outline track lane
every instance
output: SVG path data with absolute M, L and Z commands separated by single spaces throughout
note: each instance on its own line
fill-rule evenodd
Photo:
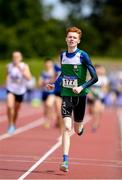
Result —
M 59 165 L 61 161 L 61 149 L 56 150 L 53 154 L 49 157 L 38 167 L 31 173 L 27 177 L 27 179 L 82 179 L 122 179 L 122 158 L 120 148 L 119 133 L 118 124 L 115 111 L 112 109 L 107 109 L 102 119 L 100 127 L 96 133 L 91 133 L 91 125 L 89 122 L 86 126 L 84 134 L 82 137 L 76 136 L 78 135 L 73 135 L 71 139 L 71 146 L 69 164 L 69 168 L 70 168 L 68 173 L 64 173 L 59 170 Z
M 42 161 L 40 165 L 27 175 L 26 179 L 98 179 L 113 179 L 122 179 L 122 159 L 120 149 L 119 129 L 115 111 L 112 109 L 106 109 L 102 122 L 100 127 L 96 133 L 91 133 L 91 125 L 89 122 L 86 126 L 84 134 L 81 138 L 74 134 L 71 139 L 70 162 L 70 169 L 69 173 L 64 173 L 59 170 L 59 165 L 61 161 L 61 148 L 57 148 L 55 151 Z M 58 129 L 52 128 L 47 130 L 40 126 L 27 131 L 0 142 L 1 149 L 0 147 L 0 178 L 3 179 L 9 178 L 13 179 L 17 179 L 25 174 L 29 169 L 31 167 L 39 161 L 51 148 L 53 146 L 57 143 L 57 139 L 60 135 Z M 25 118 L 20 122 L 25 124 Z

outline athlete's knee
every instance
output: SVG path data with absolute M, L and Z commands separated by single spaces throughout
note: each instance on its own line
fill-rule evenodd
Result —
M 10 111 L 14 109 L 14 106 L 12 105 L 8 105 L 7 107 L 7 111 L 8 110 Z
M 72 121 L 70 117 L 66 117 L 62 120 L 64 120 L 64 131 L 66 131 L 71 132 L 72 128 Z
M 53 105 L 55 100 L 55 96 L 53 95 L 49 95 L 45 103 L 48 108 L 51 108 Z
M 70 133 L 72 130 L 71 126 L 64 126 L 64 131 L 66 131 Z

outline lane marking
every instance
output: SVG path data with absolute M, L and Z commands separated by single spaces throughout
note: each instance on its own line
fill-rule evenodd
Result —
M 21 127 L 15 130 L 14 134 L 10 135 L 7 133 L 4 134 L 0 136 L 0 140 L 2 140 L 12 137 L 16 135 L 27 131 L 35 128 L 43 124 L 44 123 L 44 119 L 42 118 L 41 118 L 37 119 L 37 120 L 27 124 L 27 125 Z
M 33 115 L 31 114 L 35 113 L 35 107 L 32 107 L 32 105 L 27 103 L 24 103 L 23 101 L 23 103 L 20 110 L 18 118 L 19 118 L 23 117 L 23 113 L 24 113 L 26 109 L 26 114 L 28 114 Z M 3 122 L 6 118 L 7 120 L 7 115 L 6 102 L 5 104 L 1 104 L 0 102 L 0 104 L 2 107 L 1 106 L 2 110 L 1 108 L 0 115 L 0 122 Z M 37 109 L 36 107 L 36 113 L 39 113 L 37 112 L 42 113 L 43 109 L 42 107 L 41 109 L 39 108 Z M 5 108 L 2 108 L 3 106 Z
M 47 158 L 56 150 L 60 147 L 62 143 L 61 142 L 60 140 L 50 148 L 49 151 L 46 152 L 34 165 L 30 167 L 28 171 L 18 178 L 18 180 L 22 180 L 26 177 L 35 169 Z
M 8 162 L 12 163 L 10 162 L 14 163 L 12 162 L 25 163 L 34 163 L 36 161 L 32 160 L 20 160 L 12 159 L 10 160 L 6 159 L 8 160 L 0 159 L 1 162 L 7 162 L 8 164 Z
M 58 142 L 51 147 L 37 162 L 28 169 L 28 171 L 18 178 L 18 180 L 22 180 L 28 176 L 33 170 L 34 172 L 34 168 L 35 169 L 42 163 L 44 163 L 42 162 L 46 159 L 53 153 L 61 146 L 62 142 L 61 136 L 57 138 L 57 140 Z M 71 136 L 74 134 L 74 131 L 72 131 Z
M 85 164 L 83 163 L 87 164 L 85 163 L 96 165 L 96 164 L 100 165 L 103 164 L 107 166 L 110 166 L 108 165 L 112 166 L 117 167 L 115 166 L 122 167 L 122 161 L 118 160 L 106 160 L 100 159 L 84 158 L 70 158 L 71 165 L 72 164 Z M 13 156 L 9 155 L 11 156 L 2 156 L 0 157 L 0 161 L 7 162 L 14 162 L 14 161 L 16 162 L 17 161 L 21 163 L 22 162 L 33 162 L 33 163 L 40 158 L 37 155 L 36 157 L 32 156 L 20 156 L 22 155 L 18 156 L 14 155 Z M 47 158 L 49 159 L 44 162 L 45 163 L 58 163 L 60 159 L 59 157 L 54 157 L 56 158 Z
M 34 113 L 38 114 L 39 112 L 41 115 L 42 111 L 41 110 L 38 112 L 36 112 L 33 110 L 27 112 L 26 110 L 26 116 L 25 113 L 24 115 L 25 111 L 20 112 L 18 116 L 18 119 L 25 118 L 23 117 L 28 117 L 34 114 Z M 5 115 L 0 116 L 0 123 L 8 121 L 7 120 L 7 114 L 3 114 Z
M 18 178 L 18 180 L 22 180 L 26 177 L 35 169 L 42 163 L 43 163 L 43 161 L 47 158 L 53 153 L 56 151 L 54 150 L 56 150 L 61 146 L 62 142 L 62 138 L 61 137 L 63 136 L 60 136 L 60 138 L 59 136 L 57 140 L 58 142 L 50 148 L 47 152 L 48 153 L 46 153 L 33 165 L 28 169 L 28 171 Z M 84 123 L 84 124 L 88 123 L 90 119 L 88 118 Z M 70 136 L 74 135 L 75 132 L 74 131 L 73 129 Z
M 114 164 L 99 163 L 97 163 L 93 162 L 95 163 L 89 162 L 70 162 L 71 165 L 82 165 L 85 166 L 83 165 L 88 166 L 92 167 L 90 166 L 104 167 L 117 168 L 122 168 L 122 165 L 120 164 L 121 165 L 117 164 L 112 163 Z M 59 161 L 55 161 L 49 162 L 51 161 L 46 161 L 43 163 L 52 164 L 57 164 L 58 162 Z
M 5 155 L 7 154 L 0 154 L 0 159 L 2 157 L 3 158 L 7 158 L 5 157 L 10 158 L 39 158 L 39 156 L 26 155 L 22 155 L 16 154 L 17 155 L 12 154 L 8 155 L 9 154 Z
M 120 163 L 122 166 L 122 160 L 117 160 L 107 159 L 109 160 L 105 159 L 101 159 L 91 158 L 77 158 L 73 157 L 75 158 L 70 157 L 70 160 L 73 161 L 86 161 L 97 162 L 110 163 Z M 49 158 L 49 160 L 58 160 L 61 158 L 57 157 L 51 157 L 53 158 Z

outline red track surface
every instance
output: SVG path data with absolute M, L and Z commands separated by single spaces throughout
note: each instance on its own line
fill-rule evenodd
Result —
M 59 165 L 61 161 L 61 151 L 60 142 L 58 139 L 59 135 L 59 130 L 55 128 L 46 129 L 41 125 L 37 125 L 35 128 L 30 126 L 28 127 L 31 128 L 24 131 L 21 131 L 13 136 L 2 139 L 4 133 L 6 133 L 7 123 L 5 113 L 5 104 L 1 103 L 0 105 L 2 114 L 2 116 L 0 112 L 0 179 L 16 179 L 25 177 L 25 179 L 122 179 L 122 154 L 120 150 L 120 140 L 118 122 L 116 118 L 116 114 L 114 109 L 106 109 L 100 127 L 95 134 L 91 132 L 91 124 L 90 122 L 86 124 L 84 134 L 81 138 L 74 134 L 71 139 L 71 143 L 69 165 L 69 173 L 64 173 L 59 170 Z M 23 104 L 17 124 L 17 128 L 28 126 L 29 124 L 34 122 L 42 116 L 41 108 L 34 108 L 27 104 Z M 32 172 L 27 172 L 32 166 L 33 168 Z M 52 151 L 52 147 L 55 148 Z

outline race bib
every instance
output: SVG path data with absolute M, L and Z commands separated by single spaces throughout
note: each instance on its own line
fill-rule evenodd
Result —
M 65 76 L 63 79 L 63 87 L 70 88 L 77 87 L 78 85 L 78 81 L 76 77 L 70 76 Z
M 11 76 L 11 79 L 13 83 L 18 83 L 22 80 L 17 76 Z

